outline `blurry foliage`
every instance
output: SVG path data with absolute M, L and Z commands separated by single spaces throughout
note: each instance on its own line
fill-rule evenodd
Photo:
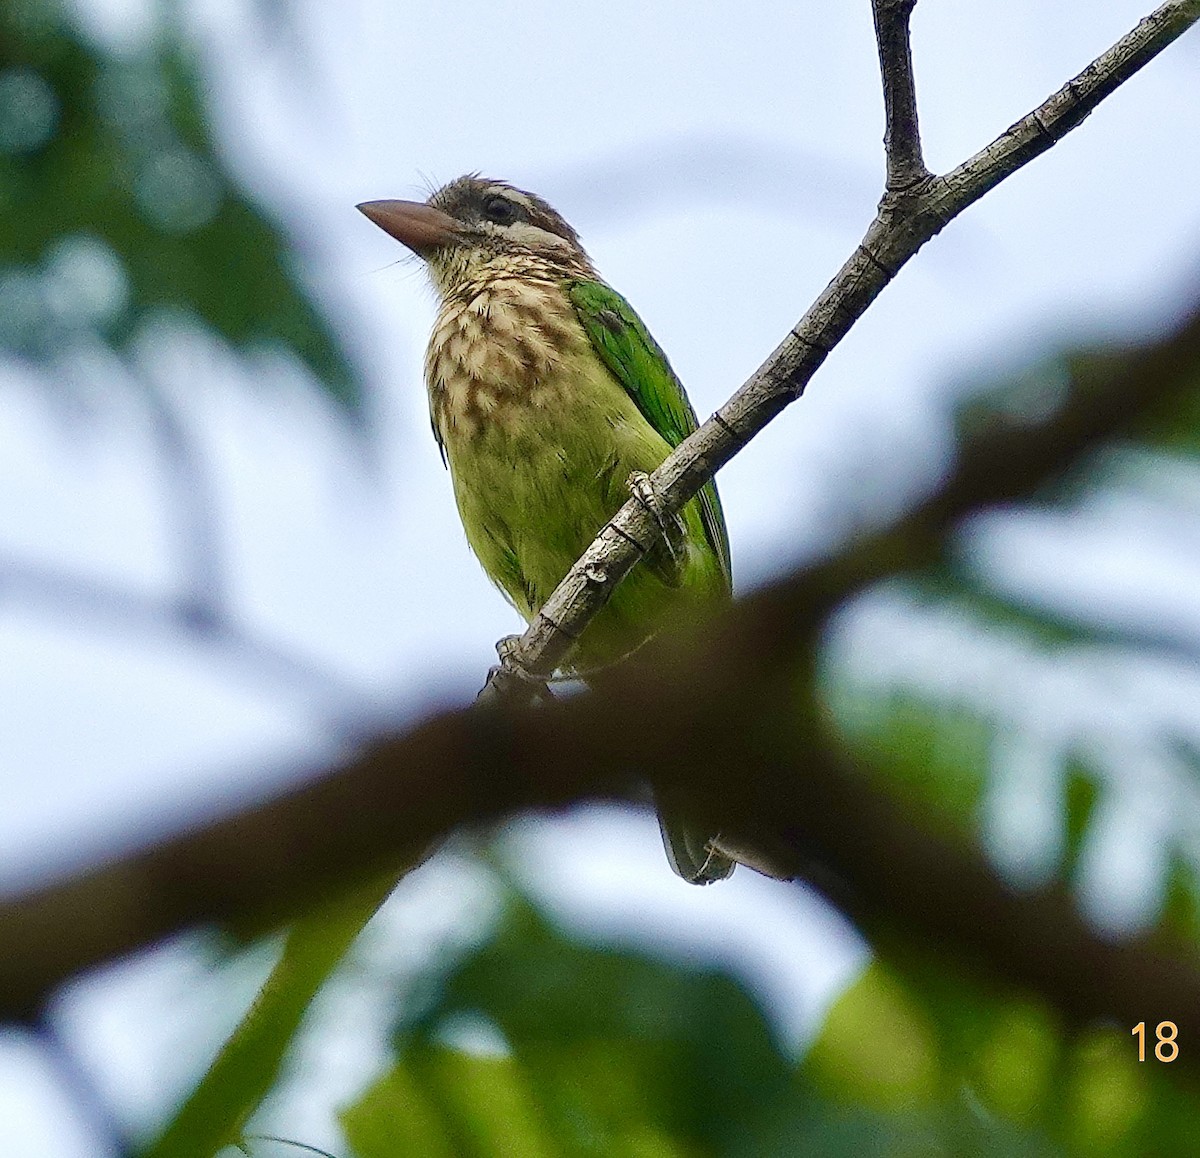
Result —
M 954 965 L 927 947 L 898 943 L 878 947 L 892 972 L 892 985 L 916 1011 L 908 1016 L 930 1036 L 929 1048 L 937 1067 L 937 1097 L 944 1106 L 961 1108 L 960 1124 L 972 1141 L 962 1153 L 1108 1155 L 1185 1154 L 1194 1131 L 1195 1102 L 1178 1091 L 1164 1073 L 1137 1061 L 1136 1045 L 1127 1026 L 1099 1025 L 1076 1034 L 1065 1033 L 1053 1010 L 1026 994 L 985 988 L 963 976 Z M 863 1032 L 868 1041 L 882 1028 L 894 1034 L 895 1015 L 879 1009 Z M 862 1006 L 861 983 L 841 1000 Z M 822 1037 L 834 1034 L 839 1012 L 835 1009 Z M 820 1042 L 810 1062 L 820 1063 Z
M 1101 1025 L 1067 1035 L 1051 1010 L 1027 994 L 988 991 L 965 979 L 933 946 L 913 944 L 898 931 L 867 975 L 835 1005 L 806 1064 L 811 1073 L 835 1072 L 860 1105 L 928 1099 L 931 1064 L 939 1100 L 971 1107 L 959 1139 L 963 1153 L 1135 1155 L 1194 1153 L 1200 1092 L 1154 1064 L 1139 1063 L 1128 1025 Z M 959 639 L 939 636 L 940 661 L 924 654 L 916 668 L 895 657 L 827 669 L 824 691 L 849 747 L 880 779 L 933 821 L 973 840 L 982 836 L 982 801 L 995 775 L 998 745 L 1071 709 L 1053 701 L 1033 704 L 1041 719 L 1014 713 L 1021 696 L 989 700 L 985 688 L 956 677 L 946 648 L 991 647 L 993 685 L 1020 686 L 1034 679 L 1039 666 L 1084 676 L 1102 659 L 1112 663 L 1167 654 L 1195 663 L 1186 642 L 1173 641 L 1169 624 L 1150 628 L 1105 621 L 1089 606 L 1066 599 L 1036 609 L 992 590 L 986 575 L 969 557 L 892 584 L 909 612 L 941 614 L 940 630 L 953 623 Z M 1119 447 L 1101 447 L 1040 492 L 1034 502 L 1063 511 L 1115 484 L 1153 494 L 1188 494 L 1200 503 L 1200 358 L 1176 364 L 1177 397 L 1136 421 Z M 1164 782 L 1141 784 L 1106 745 L 1110 738 L 1104 707 L 1094 705 L 1085 723 L 1050 730 L 1058 813 L 1052 820 L 1062 837 L 1052 876 L 1079 885 L 1083 851 L 1102 805 L 1156 811 Z M 972 397 L 959 416 L 965 434 L 1035 421 L 1125 361 L 1120 351 L 1070 352 Z M 1188 808 L 1174 814 L 1151 921 L 1160 944 L 1194 957 L 1200 940 L 1200 816 Z M 1196 781 L 1199 716 L 1187 736 L 1146 734 L 1146 750 L 1182 757 L 1163 776 Z M 878 1072 L 857 1056 L 851 1042 L 890 1039 L 889 1057 L 908 1059 L 908 1065 Z M 985 1122 L 1028 1131 L 988 1145 L 969 1133 Z M 1123 717 L 1114 722 L 1113 735 L 1127 740 Z
M 832 1158 L 1039 1158 L 1189 1154 L 1197 1104 L 1156 1066 L 1139 1063 L 1127 1026 L 1096 1026 L 1068 1035 L 1053 1010 L 1029 994 L 980 986 L 930 947 L 898 940 L 878 947 L 882 955 L 838 998 L 805 1058 L 794 1060 L 778 1045 L 767 1013 L 739 981 L 721 969 L 684 964 L 625 949 L 589 944 L 561 931 L 510 888 L 502 917 L 485 940 L 456 960 L 443 960 L 399 994 L 394 1063 L 339 1112 L 346 1145 L 337 1158 L 494 1158 L 783 1158 L 806 1153 Z M 205 1120 L 194 1097 L 190 1131 L 176 1121 L 147 1153 L 158 1157 L 209 1154 L 219 1113 Z M 246 1076 L 225 1072 L 218 1097 L 240 1103 L 235 1128 L 218 1129 L 216 1135 L 234 1141 L 250 1113 Z M 330 945 L 341 952 L 350 923 L 327 917 Z M 307 922 L 305 960 L 320 957 L 318 923 Z M 279 975 L 267 991 L 267 1002 L 279 999 Z M 252 1132 L 242 1146 L 251 1155 L 260 1147 Z M 312 976 L 298 981 L 307 994 Z
M 1160 659 L 1196 666 L 1188 639 L 1172 637 L 1175 624 L 1106 619 L 1087 598 L 1059 594 L 1033 607 L 1028 597 L 993 584 L 985 563 L 972 557 L 970 537 L 940 565 L 888 584 L 916 639 L 922 629 L 938 633 L 907 657 L 867 657 L 868 643 L 828 664 L 822 690 L 850 749 L 934 823 L 977 839 L 984 824 L 984 804 L 1008 745 L 1034 734 L 1044 746 L 1047 768 L 1034 770 L 1057 805 L 1047 824 L 1060 835 L 1047 868 L 1052 875 L 1079 885 L 1086 847 L 1096 836 L 1094 821 L 1104 808 L 1157 810 L 1164 782 L 1179 782 L 1178 803 L 1196 801 L 1200 719 L 1162 723 L 1133 720 L 1112 673 L 1136 661 Z M 1038 491 L 1026 508 L 1071 515 L 1104 494 L 1118 492 L 1169 510 L 1174 499 L 1180 529 L 1200 507 L 1200 356 L 1177 357 L 1169 372 L 1177 383 L 1170 402 L 1141 413 L 1118 440 L 1097 446 Z M 1044 357 L 1025 371 L 973 391 L 957 412 L 958 431 L 967 438 L 1041 421 L 1071 396 L 1086 395 L 1130 363 L 1127 351 L 1105 347 Z M 1172 816 L 1153 910 L 1146 915 L 1164 937 L 1195 952 L 1200 930 L 1200 816 L 1189 808 Z M 1132 736 L 1148 759 L 1163 756 L 1163 781 L 1143 785 L 1125 764 Z
M 828 1156 L 1050 1154 L 1058 1151 L 1034 1144 L 1016 1124 L 985 1121 L 956 1096 L 942 1097 L 936 1040 L 923 1012 L 875 967 L 840 1000 L 807 1065 L 800 1066 L 780 1050 L 765 1014 L 737 982 L 721 971 L 673 965 L 637 953 L 585 945 L 558 932 L 516 896 L 494 938 L 450 972 L 433 1004 L 397 1033 L 398 1062 L 341 1116 L 355 1158 L 397 1158 L 401 1155 L 559 1155 L 632 1158 L 751 1158 L 815 1153 Z M 1004 1092 L 1012 1085 L 1002 1073 L 994 1082 Z
M 895 688 L 883 697 L 872 696 L 861 688 L 840 687 L 837 706 L 859 752 L 874 764 L 882 764 L 896 787 L 917 805 L 931 812 L 931 822 L 940 817 L 949 828 L 961 828 L 963 817 L 974 812 L 985 786 L 992 731 L 988 722 L 954 705 L 934 712 L 907 688 Z
M 1139 1064 L 1128 1027 L 1102 1026 L 1067 1035 L 1052 1010 L 1026 994 L 982 988 L 925 946 L 892 945 L 836 1002 L 806 1058 L 795 1063 L 776 1044 L 766 1014 L 734 979 L 717 970 L 671 964 L 634 952 L 589 946 L 560 933 L 515 896 L 495 936 L 442 977 L 435 998 L 397 1029 L 397 1062 L 340 1115 L 354 1158 L 399 1158 L 410 1153 L 485 1158 L 491 1155 L 767 1158 L 806 1154 L 851 1158 L 918 1155 L 958 1158 L 1187 1154 L 1195 1132 L 1195 1101 L 1147 1064 Z
M 281 229 L 239 186 L 213 141 L 204 88 L 192 48 L 164 21 L 150 44 L 133 55 L 109 53 L 81 36 L 58 0 L 6 0 L 0 7 L 0 350 L 40 361 L 52 360 L 81 336 L 97 336 L 120 351 L 147 320 L 164 311 L 197 320 L 242 352 L 261 347 L 285 348 L 299 358 L 334 397 L 353 407 L 359 398 L 355 372 L 302 275 Z

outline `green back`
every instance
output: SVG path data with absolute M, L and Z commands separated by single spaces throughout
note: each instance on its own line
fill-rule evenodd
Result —
M 607 284 L 595 281 L 581 281 L 570 284 L 569 295 L 588 337 L 603 362 L 634 401 L 645 418 L 672 448 L 677 447 L 699 424 L 682 385 L 663 352 L 628 302 Z M 725 522 L 715 483 L 711 479 L 698 494 L 705 535 L 721 566 L 727 589 L 731 590 L 730 548 Z

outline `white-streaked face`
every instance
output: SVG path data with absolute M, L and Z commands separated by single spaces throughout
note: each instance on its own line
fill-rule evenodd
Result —
M 551 206 L 540 198 L 501 182 L 466 176 L 448 184 L 431 196 L 428 203 L 453 217 L 464 225 L 462 241 L 436 252 L 429 261 L 430 275 L 442 297 L 464 282 L 474 281 L 510 267 L 515 273 L 522 269 L 594 276 L 594 271 L 572 228 Z

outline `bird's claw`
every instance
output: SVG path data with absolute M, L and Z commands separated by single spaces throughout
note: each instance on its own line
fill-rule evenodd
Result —
M 630 493 L 653 517 L 661 530 L 666 548 L 672 559 L 677 561 L 680 552 L 675 541 L 687 533 L 680 514 L 667 511 L 660 496 L 651 481 L 650 475 L 640 470 L 630 472 L 627 483 Z
M 520 655 L 520 644 L 522 637 L 518 635 L 508 635 L 499 639 L 495 646 L 500 662 L 500 669 L 532 685 L 545 685 L 545 679 L 530 671 L 525 665 Z
M 629 474 L 627 481 L 628 490 L 655 518 L 661 526 L 665 516 L 662 502 L 655 489 L 647 472 L 635 470 Z
M 530 700 L 536 702 L 553 698 L 548 688 L 546 679 L 530 671 L 520 657 L 519 648 L 521 636 L 509 635 L 498 640 L 495 646 L 500 662 L 489 670 L 486 684 L 481 696 L 491 688 L 490 696 L 512 693 L 515 685 L 524 688 Z

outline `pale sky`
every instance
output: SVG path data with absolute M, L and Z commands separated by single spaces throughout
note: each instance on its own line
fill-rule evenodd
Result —
M 369 374 L 376 434 L 370 463 L 315 388 L 278 359 L 242 364 L 204 335 L 148 334 L 140 362 L 178 405 L 211 475 L 231 611 L 245 633 L 302 663 L 250 664 L 170 630 L 138 630 L 50 604 L 18 586 L 0 610 L 0 887 L 8 891 L 147 832 L 267 794 L 325 760 L 338 744 L 334 722 L 348 707 L 405 720 L 474 695 L 500 637 L 519 624 L 468 553 L 429 428 L 420 365 L 434 302 L 417 265 L 352 208 L 363 199 L 419 196 L 427 186 L 476 169 L 545 195 L 576 227 L 603 274 L 629 298 L 671 357 L 702 417 L 714 410 L 765 358 L 857 243 L 880 193 L 882 116 L 868 2 L 633 4 L 313 2 L 292 4 L 293 38 L 276 43 L 247 0 L 195 0 L 193 19 L 213 68 L 216 117 L 231 163 L 294 233 L 314 283 Z M 920 253 L 819 372 L 807 395 L 719 476 L 742 592 L 900 504 L 944 468 L 955 393 L 1095 334 L 1137 336 L 1162 323 L 1200 277 L 1200 37 L 1193 31 L 1106 102 L 1077 132 L 990 195 Z M 1058 754 L 1084 732 L 1109 754 L 1135 751 L 1151 778 L 1167 776 L 1145 739 L 1167 727 L 1200 733 L 1191 665 L 1165 671 L 1138 657 L 1106 656 L 1104 669 L 1045 665 L 1003 640 L 982 651 L 977 631 L 880 592 L 837 627 L 834 652 L 865 687 L 903 683 L 985 704 L 1023 742 L 1000 747 L 984 838 L 1000 866 L 1017 875 L 1055 863 L 1054 792 Z M 666 952 L 726 961 L 763 995 L 786 1047 L 799 1050 L 864 956 L 852 933 L 808 894 L 741 872 L 726 886 L 692 890 L 671 878 L 650 818 L 596 808 L 554 823 L 520 823 L 505 844 L 531 889 L 567 921 Z M 90 352 L 73 369 L 78 407 L 51 404 L 56 391 L 0 364 L 0 559 L 47 567 L 153 599 L 175 589 L 178 522 L 137 407 L 102 354 Z M 1000 589 L 1049 606 L 1079 599 L 1196 642 L 1198 471 L 1181 462 L 1168 495 L 1117 485 L 1072 513 L 990 516 L 972 529 L 968 549 Z M 919 97 L 929 165 L 951 167 L 1041 100 L 1148 12 L 1150 0 L 922 0 L 913 26 Z M 64 1035 L 133 1126 L 158 1121 L 248 1002 L 260 970 L 209 977 L 200 940 L 187 938 L 78 987 L 59 1012 Z M 0 1151 L 30 1158 L 100 1157 L 64 1104 L 60 1082 L 14 1037 L 0 1038 Z M 487 918 L 491 885 L 451 854 L 392 903 L 368 951 L 389 960 L 389 929 L 439 945 Z M 315 1065 L 313 1084 L 284 1098 L 265 1121 L 313 1144 L 338 1149 L 328 1107 L 381 1065 L 383 1045 L 363 1007 Z M 1089 893 L 1098 895 L 1106 865 L 1134 865 L 1133 884 L 1095 919 L 1130 928 L 1154 910 L 1155 864 L 1169 818 L 1113 789 Z M 137 3 L 86 4 L 93 34 L 126 51 L 148 27 Z M 997 703 L 998 674 L 1024 663 L 1051 692 Z M 37 1096 L 53 1109 L 21 1115 L 7 1107 Z M 1070 707 L 1047 726 L 1046 698 Z

